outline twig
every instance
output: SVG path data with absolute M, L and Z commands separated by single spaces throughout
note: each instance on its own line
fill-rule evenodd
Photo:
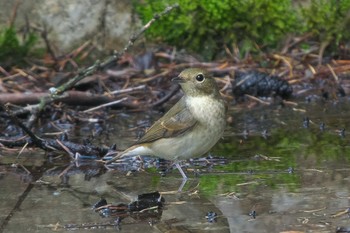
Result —
M 83 111 L 83 112 L 87 113 L 85 112 L 89 112 L 105 107 L 110 106 L 116 104 L 117 104 L 126 100 L 127 100 L 127 97 L 123 98 L 119 100 L 114 101 L 104 104 L 88 109 Z
M 145 78 L 147 79 L 143 79 L 139 82 L 144 83 L 149 82 L 154 80 L 158 78 L 166 75 L 170 73 L 171 72 L 170 68 L 169 70 L 164 71 L 161 73 L 159 73 L 153 76 L 154 77 Z
M 167 7 L 164 11 L 159 14 L 155 14 L 153 18 L 145 25 L 142 27 L 140 31 L 132 36 L 128 42 L 128 43 L 124 49 L 120 52 L 115 51 L 114 54 L 103 61 L 97 60 L 94 65 L 91 66 L 82 71 L 77 75 L 69 81 L 66 83 L 57 88 L 53 88 L 49 91 L 51 91 L 51 96 L 54 100 L 58 95 L 60 95 L 63 93 L 67 90 L 72 88 L 76 83 L 88 76 L 96 72 L 96 71 L 104 68 L 118 60 L 131 48 L 137 39 L 157 20 L 163 16 L 169 13 L 174 9 L 179 7 L 178 4 L 174 4 L 174 5 Z
M 43 30 L 41 34 L 42 37 L 45 43 L 47 51 L 51 56 L 53 60 L 54 60 L 57 64 L 58 60 L 55 53 L 54 52 L 51 46 L 51 44 L 48 38 L 47 34 L 48 34 L 47 26 L 45 23 L 43 26 Z
M 28 105 L 13 111 L 12 114 L 16 116 L 23 114 L 27 114 L 30 113 L 35 114 L 40 104 L 34 104 L 39 102 L 40 98 L 49 95 L 46 93 L 31 93 L 27 94 L 19 93 L 5 93 L 0 95 L 0 105 L 3 104 L 26 105 Z M 94 106 L 111 102 L 116 100 L 116 97 L 103 95 L 98 95 L 80 91 L 75 91 L 67 91 L 64 96 L 62 94 L 60 101 L 67 104 L 74 105 L 90 105 L 88 106 L 94 105 Z M 122 107 L 126 108 L 131 109 L 139 108 L 139 106 L 130 102 L 122 102 L 118 104 L 118 107 Z M 29 125 L 31 124 L 27 124 L 27 127 L 30 128 Z
M 26 168 L 26 167 L 21 164 L 18 165 L 29 175 L 33 174 Z
M 102 156 L 106 155 L 109 149 L 109 148 L 90 145 L 84 145 L 75 143 L 68 141 L 60 141 L 60 145 L 56 139 L 45 139 L 47 140 L 42 139 L 42 142 L 45 147 L 44 150 L 51 151 L 62 151 L 62 144 L 67 148 L 74 154 L 79 153 L 79 154 L 83 154 L 89 156 Z M 16 138 L 13 140 L 0 138 L 0 147 L 16 147 L 23 146 L 28 143 L 30 145 L 34 144 L 33 143 L 33 139 L 27 137 L 23 137 L 21 138 Z
M 251 99 L 260 103 L 264 105 L 270 105 L 270 103 L 266 101 L 264 101 L 258 98 L 251 95 L 245 94 L 245 96 Z
M 158 106 L 162 104 L 168 100 L 178 91 L 180 86 L 178 85 L 177 85 L 171 89 L 169 93 L 159 100 L 154 103 L 153 103 L 149 106 L 153 107 Z
M 10 19 L 8 23 L 8 26 L 11 27 L 13 26 L 17 15 L 18 8 L 21 2 L 20 0 L 17 0 L 15 3 Z
M 74 159 L 74 154 L 70 151 L 72 150 L 68 150 L 70 149 L 64 145 L 60 140 L 56 139 L 56 142 L 62 147 L 64 151 L 66 151 L 71 158 L 73 161 Z
M 173 10 L 179 7 L 178 3 L 168 7 L 162 12 L 154 15 L 154 16 L 147 24 L 142 27 L 140 31 L 133 35 L 128 42 L 128 43 L 121 52 L 115 51 L 113 55 L 109 57 L 102 61 L 98 60 L 91 66 L 81 71 L 74 77 L 67 82 L 56 88 L 50 88 L 50 96 L 42 97 L 35 115 L 32 119 L 32 122 L 34 122 L 39 114 L 45 107 L 46 105 L 51 103 L 60 99 L 62 94 L 68 90 L 75 86 L 76 83 L 88 76 L 92 75 L 97 71 L 102 69 L 106 67 L 120 59 L 132 46 L 135 42 L 154 22 L 163 16 L 169 13 Z
M 19 158 L 22 153 L 28 145 L 30 143 L 27 142 L 22 148 L 19 152 L 17 156 L 17 160 Z
M 6 76 L 10 76 L 10 72 L 9 74 L 1 65 L 0 68 L 0 72 Z
M 13 115 L 11 111 L 10 111 L 6 105 L 5 104 L 4 108 L 7 113 L 12 121 L 27 133 L 28 135 L 38 147 L 45 149 L 47 149 L 44 144 L 42 139 L 41 139 L 38 137 L 26 127 L 23 123 L 18 120 L 16 116 Z
M 119 95 L 117 94 L 122 94 L 130 92 L 137 90 L 141 90 L 146 88 L 146 85 L 141 85 L 139 86 L 127 88 L 121 90 L 117 90 L 110 92 L 110 94 Z
M 327 65 L 327 66 L 330 71 L 332 75 L 335 80 L 335 81 L 338 85 L 339 82 L 339 79 L 333 68 L 328 64 Z

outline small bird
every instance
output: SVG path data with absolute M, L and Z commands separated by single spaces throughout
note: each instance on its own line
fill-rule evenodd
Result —
M 124 157 L 129 156 L 145 155 L 154 156 L 169 160 L 173 160 L 185 181 L 187 177 L 179 164 L 179 160 L 202 156 L 212 148 L 222 136 L 226 125 L 226 107 L 224 101 L 221 96 L 215 80 L 207 71 L 199 68 L 188 68 L 180 73 L 178 77 L 173 78 L 172 81 L 179 83 L 184 93 L 184 95 L 167 113 L 152 125 L 140 139 L 134 145 L 112 158 L 107 164 Z

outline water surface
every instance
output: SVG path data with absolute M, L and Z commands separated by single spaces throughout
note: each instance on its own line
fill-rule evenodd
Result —
M 181 193 L 176 192 L 182 183 L 181 176 L 176 169 L 171 171 L 164 178 L 154 167 L 130 172 L 119 170 L 109 171 L 99 163 L 86 162 L 71 163 L 66 155 L 52 157 L 38 149 L 27 150 L 19 158 L 17 167 L 12 164 L 16 161 L 17 153 L 4 150 L 0 151 L 0 216 L 1 232 L 63 232 L 67 231 L 80 232 L 115 232 L 117 227 L 111 225 L 116 221 L 114 217 L 102 217 L 91 208 L 101 197 L 111 204 L 130 203 L 143 193 L 159 191 L 165 200 L 164 208 L 147 215 L 125 216 L 118 227 L 121 232 L 276 232 L 290 231 L 311 232 L 335 232 L 338 226 L 350 227 L 350 220 L 347 211 L 350 206 L 349 180 L 350 158 L 349 137 L 346 130 L 350 128 L 349 100 L 344 99 L 337 102 L 323 102 L 319 101 L 308 103 L 301 101 L 297 106 L 289 105 L 283 107 L 279 105 L 247 107 L 233 106 L 228 113 L 233 118 L 224 137 L 211 151 L 207 161 L 184 161 L 189 178 Z M 147 126 L 162 113 L 151 111 L 149 117 L 143 113 L 129 113 L 113 112 L 113 117 L 101 126 L 105 131 L 93 143 L 110 145 L 116 142 L 119 147 L 124 148 L 131 144 L 142 131 L 138 126 Z M 80 125 L 68 132 L 78 139 L 91 133 L 92 125 Z M 215 222 L 208 222 L 206 217 L 208 212 L 214 212 L 218 216 Z

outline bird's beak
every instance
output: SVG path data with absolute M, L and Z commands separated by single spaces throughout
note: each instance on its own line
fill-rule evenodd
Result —
M 185 81 L 182 77 L 178 76 L 176 78 L 175 76 L 172 80 L 172 82 L 180 83 L 184 83 Z

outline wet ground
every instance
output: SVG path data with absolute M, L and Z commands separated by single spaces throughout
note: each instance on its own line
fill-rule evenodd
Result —
M 346 135 L 350 127 L 350 103 L 347 98 L 337 101 L 328 101 L 317 100 L 309 102 L 302 101 L 297 105 L 272 105 L 268 106 L 262 105 L 250 108 L 234 106 L 229 110 L 232 119 L 224 138 L 213 148 L 207 161 L 203 160 L 187 161 L 183 163 L 190 178 L 180 194 L 177 190 L 182 182 L 180 174 L 175 169 L 163 176 L 154 168 L 130 172 L 114 170 L 108 171 L 98 163 L 91 165 L 91 161 L 74 163 L 70 163 L 66 155 L 51 157 L 38 149 L 33 149 L 21 154 L 18 165 L 13 165 L 18 152 L 1 151 L 0 162 L 0 232 L 115 232 L 119 230 L 123 232 L 290 232 L 338 232 L 340 227 L 350 228 L 349 208 L 350 204 L 350 136 Z M 113 112 L 110 122 L 101 125 L 107 133 L 100 136 L 98 143 L 110 145 L 116 142 L 119 147 L 125 147 L 140 134 L 138 126 L 146 126 L 162 114 L 157 112 L 148 112 L 155 116 L 150 119 L 143 113 L 127 113 Z M 108 204 L 129 203 L 135 200 L 139 194 L 159 191 L 165 200 L 163 208 L 142 212 L 132 215 L 124 214 L 118 227 L 116 217 L 109 216 L 103 217 L 91 207 L 102 198 L 106 199 Z M 77 130 L 67 127 L 68 133 L 77 137 L 91 133 L 92 125 L 81 125 Z M 216 213 L 217 217 L 209 218 Z

